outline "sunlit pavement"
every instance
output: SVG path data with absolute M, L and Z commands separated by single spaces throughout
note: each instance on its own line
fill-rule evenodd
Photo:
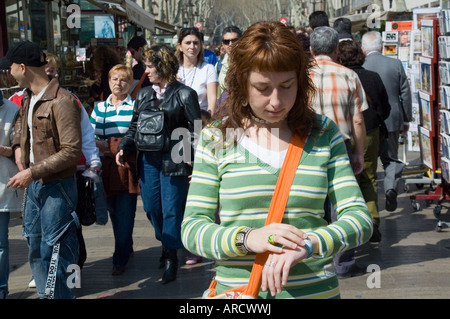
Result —
M 421 209 L 415 211 L 410 196 L 417 194 L 424 194 L 429 186 L 411 184 L 409 188 L 409 192 L 405 194 L 403 184 L 398 198 L 398 208 L 393 212 L 385 211 L 384 196 L 379 196 L 382 240 L 377 244 L 367 244 L 358 248 L 356 255 L 358 264 L 369 271 L 364 275 L 340 280 L 341 295 L 342 299 L 370 299 L 374 298 L 391 299 L 429 299 L 450 298 L 450 229 L 445 227 L 440 232 L 436 231 L 438 219 L 432 214 L 437 202 L 418 201 Z M 179 251 L 180 267 L 177 280 L 163 286 L 160 281 L 162 271 L 158 266 L 161 249 L 160 243 L 155 239 L 152 226 L 147 219 L 139 199 L 134 232 L 134 252 L 123 275 L 119 276 L 111 276 L 114 241 L 111 222 L 104 226 L 94 225 L 82 228 L 88 252 L 88 256 L 83 269 L 79 288 L 75 288 L 77 299 L 138 299 L 199 298 L 207 287 L 213 275 L 213 263 L 207 260 L 192 266 L 184 265 L 185 251 Z M 28 287 L 31 273 L 27 259 L 27 242 L 21 238 L 22 220 L 19 215 L 12 215 L 10 223 L 10 274 L 8 299 L 37 299 L 36 290 Z M 442 220 L 450 220 L 448 210 L 450 203 L 443 201 L 441 215 Z M 384 194 L 382 187 L 383 172 L 379 164 L 379 194 Z M 407 159 L 412 163 L 417 162 L 418 153 L 410 153 Z M 404 176 L 408 179 L 415 176 Z

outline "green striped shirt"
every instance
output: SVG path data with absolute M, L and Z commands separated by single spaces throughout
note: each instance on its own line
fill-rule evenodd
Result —
M 322 129 L 308 136 L 292 187 L 282 223 L 288 223 L 318 238 L 320 245 L 320 253 L 299 263 L 291 268 L 288 281 L 281 294 L 277 294 L 276 298 L 339 298 L 338 282 L 332 266 L 333 255 L 344 250 L 362 245 L 371 237 L 372 225 L 370 215 L 352 171 L 343 139 L 334 122 L 323 116 L 316 115 Z M 235 244 L 235 239 L 238 232 L 245 227 L 259 228 L 264 226 L 280 169 L 273 167 L 250 154 L 243 146 L 238 143 L 228 148 L 217 147 L 214 142 L 217 138 L 217 129 L 207 128 L 202 131 L 202 135 L 197 147 L 193 174 L 190 186 L 182 228 L 182 241 L 186 248 L 197 255 L 216 260 L 217 293 L 222 292 L 232 287 L 247 284 L 255 255 L 251 253 L 242 256 Z M 328 194 L 337 214 L 338 221 L 330 225 L 324 220 L 324 202 Z M 220 203 L 220 225 L 215 223 L 216 204 Z M 260 297 L 271 298 L 270 293 L 261 291 Z
M 129 94 L 116 108 L 111 102 L 111 94 L 106 100 L 97 104 L 91 114 L 90 121 L 95 131 L 96 137 L 102 140 L 106 140 L 110 137 L 123 137 L 128 130 L 133 114 L 134 101 Z

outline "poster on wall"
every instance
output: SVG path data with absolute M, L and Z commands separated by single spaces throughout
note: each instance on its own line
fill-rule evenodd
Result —
M 102 15 L 104 16 L 95 16 L 94 18 L 95 34 L 95 38 L 104 38 L 108 39 L 115 38 L 114 21 L 114 17 L 112 16 Z

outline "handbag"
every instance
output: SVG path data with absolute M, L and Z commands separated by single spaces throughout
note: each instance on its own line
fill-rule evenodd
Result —
M 78 218 L 83 226 L 90 226 L 96 222 L 95 200 L 94 191 L 94 183 L 92 179 L 88 177 L 82 176 L 81 172 L 77 172 L 77 184 L 78 198 L 76 211 Z
M 136 146 L 139 151 L 167 151 L 169 147 L 170 137 L 165 122 L 165 115 L 163 110 L 157 109 L 147 109 L 140 112 L 137 124 L 137 128 L 135 138 L 135 142 Z
M 287 201 L 289 197 L 290 189 L 298 167 L 300 159 L 302 155 L 305 140 L 294 133 L 291 139 L 277 182 L 272 199 L 265 225 L 273 223 L 280 223 L 282 220 Z M 213 279 L 208 289 L 203 294 L 202 299 L 255 299 L 258 297 L 262 281 L 262 273 L 264 265 L 270 253 L 266 252 L 257 254 L 252 269 L 248 284 L 231 289 L 219 294 L 216 293 L 216 289 L 217 281 Z

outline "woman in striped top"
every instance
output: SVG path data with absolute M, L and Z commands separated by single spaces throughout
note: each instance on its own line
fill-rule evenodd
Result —
M 90 121 L 95 131 L 97 141 L 96 143 L 102 157 L 102 168 L 104 169 L 103 180 L 107 197 L 107 205 L 113 227 L 115 242 L 115 250 L 113 256 L 113 266 L 112 275 L 120 275 L 125 271 L 125 267 L 133 250 L 133 241 L 132 236 L 133 232 L 137 200 L 137 195 L 136 191 L 130 191 L 129 187 L 124 187 L 114 179 L 109 177 L 110 183 L 105 179 L 106 175 L 113 176 L 114 172 L 118 172 L 117 164 L 115 162 L 115 156 L 111 141 L 115 138 L 122 138 L 128 130 L 133 114 L 134 101 L 128 93 L 133 79 L 133 74 L 131 68 L 120 64 L 113 67 L 109 73 L 109 85 L 112 93 L 106 100 L 96 105 L 91 115 Z M 115 184 L 113 189 L 111 184 Z
M 371 237 L 372 225 L 370 215 L 352 171 L 342 137 L 334 122 L 323 116 L 315 114 L 308 102 L 314 90 L 309 75 L 310 63 L 294 35 L 281 23 L 259 22 L 250 27 L 236 44 L 230 56 L 230 67 L 227 82 L 229 96 L 223 109 L 222 119 L 203 130 L 196 151 L 193 171 L 182 228 L 182 243 L 193 253 L 216 260 L 217 294 L 240 285 L 247 284 L 256 253 L 270 252 L 263 271 L 261 290 L 259 296 L 263 298 L 339 298 L 338 280 L 333 270 L 332 258 L 336 253 L 365 243 Z M 304 149 L 293 183 L 282 223 L 264 226 L 277 179 L 292 134 L 306 138 Z M 324 218 L 324 202 L 328 195 L 338 216 L 338 221 L 328 225 Z M 214 215 L 220 203 L 220 224 L 214 224 Z M 273 240 L 269 243 L 270 234 Z

